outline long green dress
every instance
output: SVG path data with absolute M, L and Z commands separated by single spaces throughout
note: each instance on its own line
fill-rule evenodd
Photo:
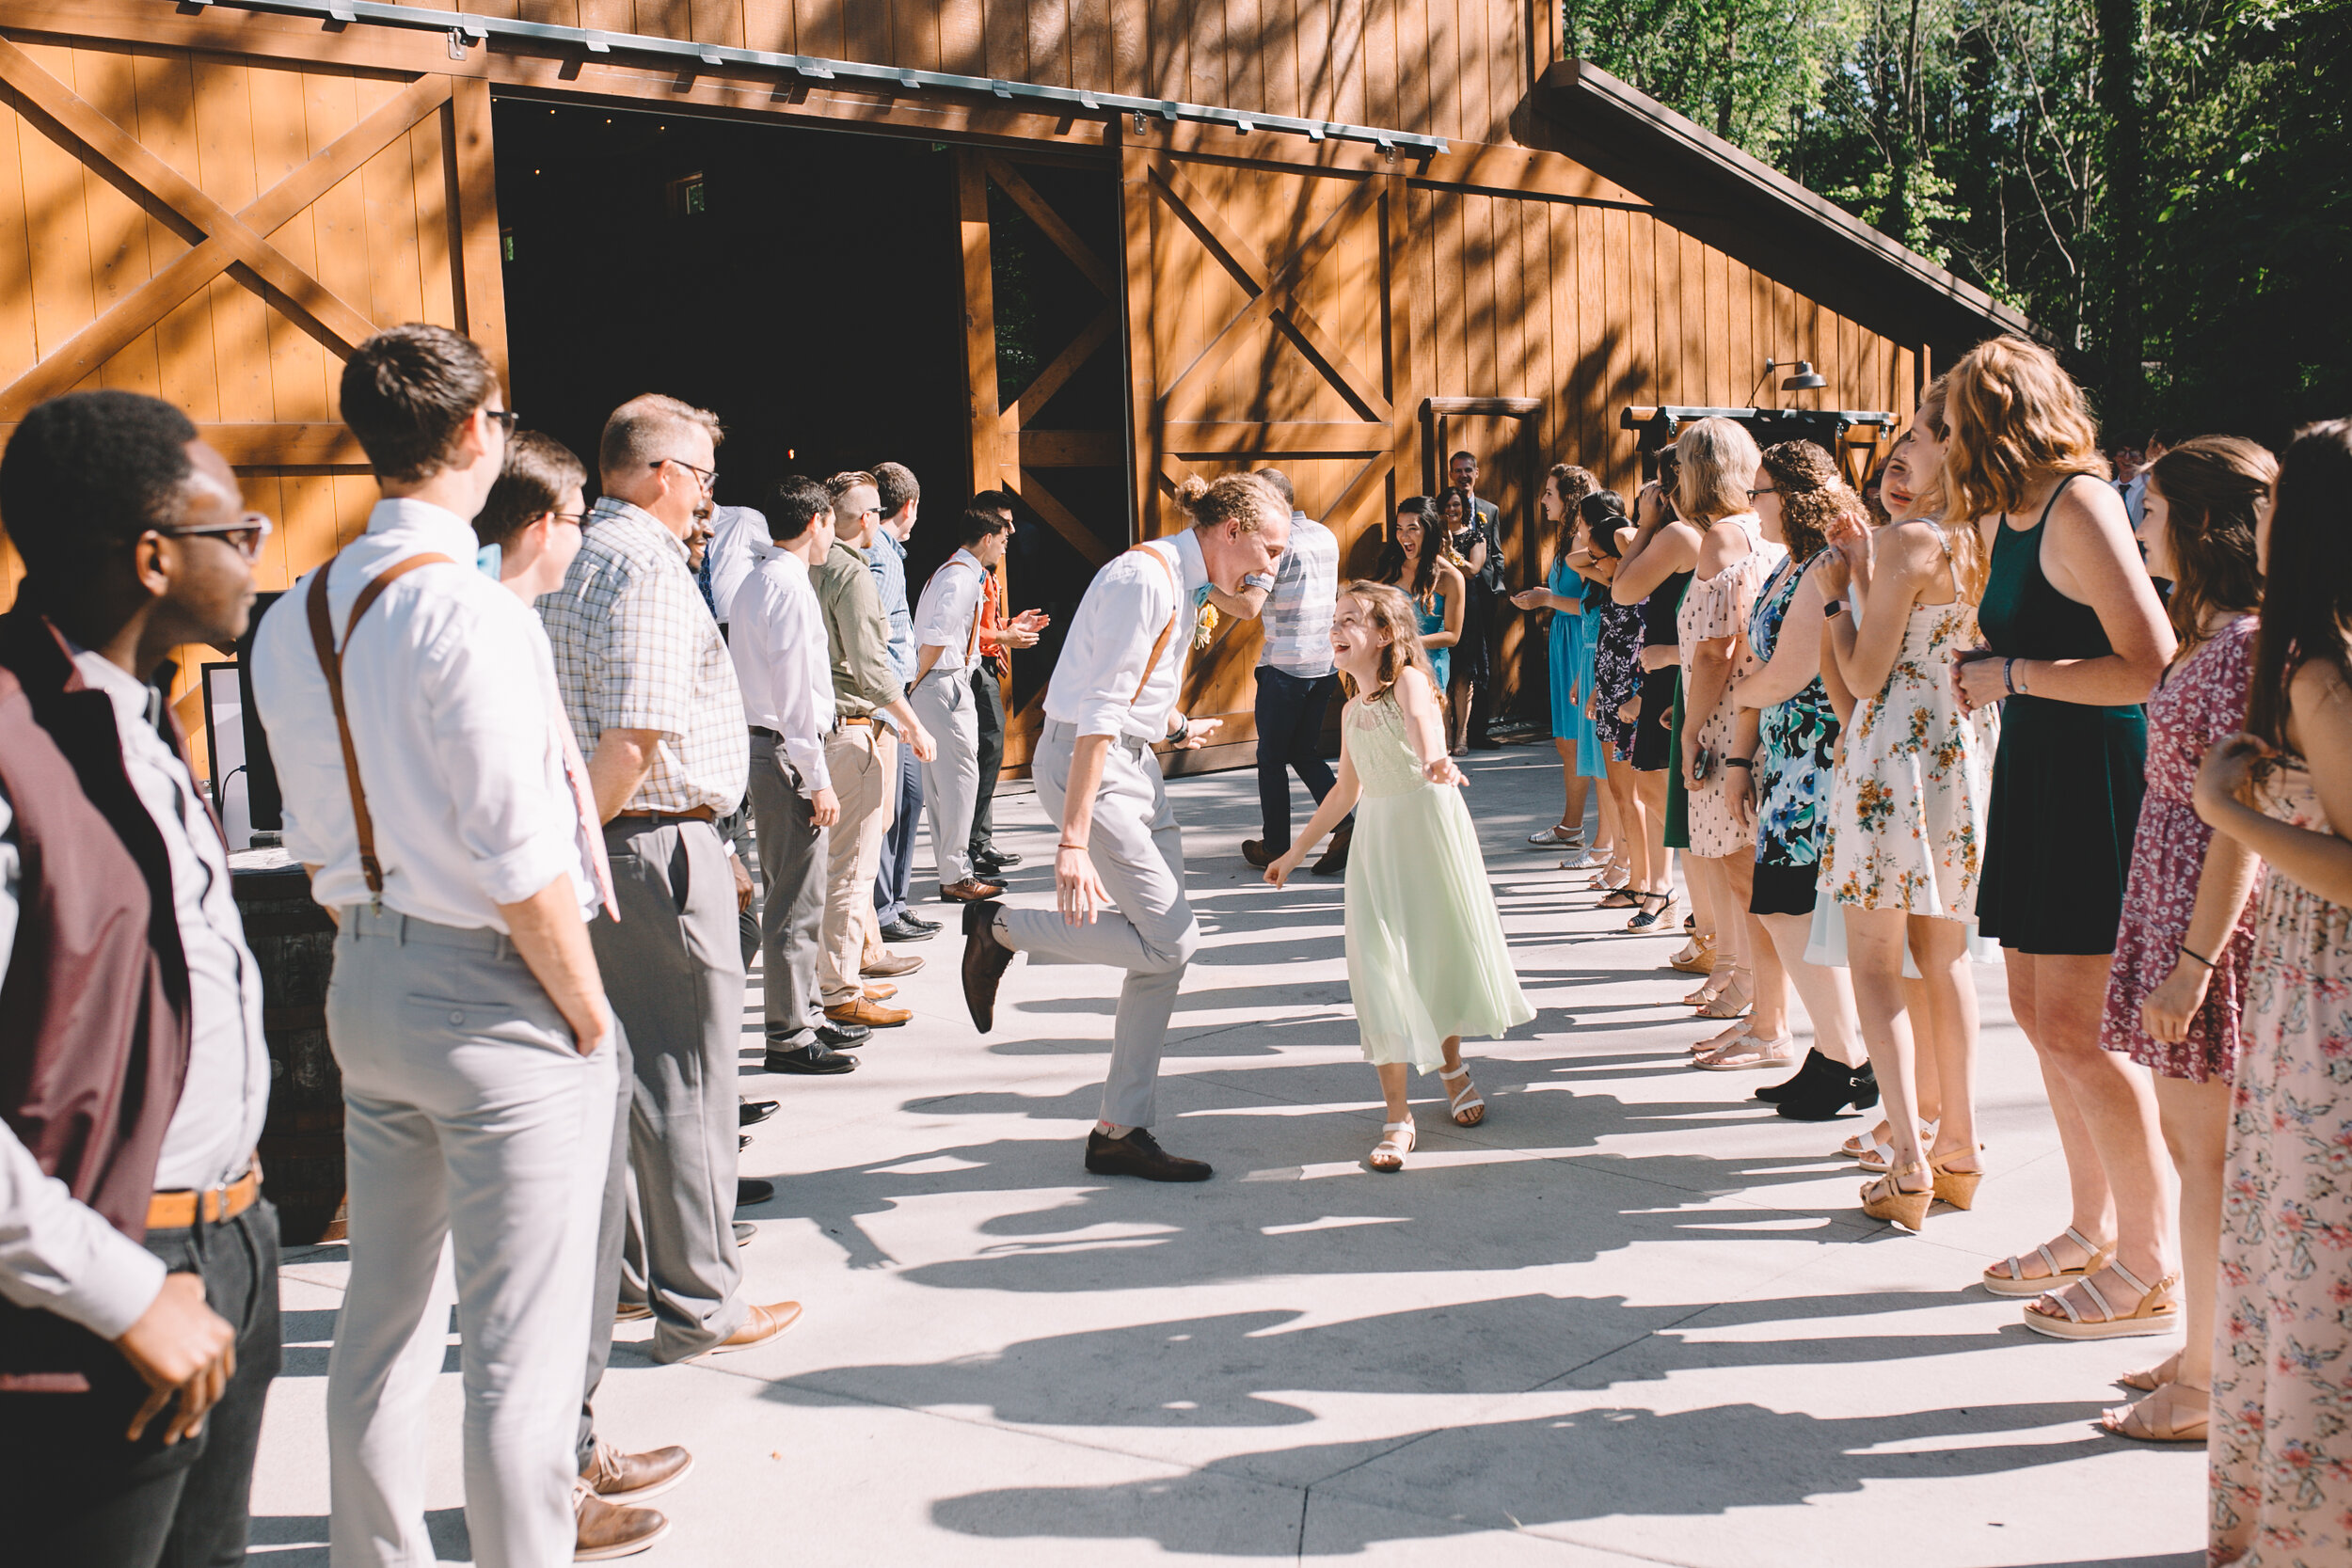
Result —
M 1458 788 L 1430 784 L 1423 776 L 1393 694 L 1349 702 L 1343 717 L 1343 742 L 1362 787 L 1344 885 L 1344 927 L 1348 976 L 1366 1060 L 1380 1064 L 1409 1063 L 1425 1073 L 1438 1069 L 1445 1037 L 1499 1037 L 1535 1015 L 1517 981 L 1471 821 Z

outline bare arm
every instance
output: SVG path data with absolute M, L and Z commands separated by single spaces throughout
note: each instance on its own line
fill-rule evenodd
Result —
M 1826 633 L 1847 689 L 1856 696 L 1874 696 L 1884 688 L 1901 648 L 1914 605 L 1921 596 L 1949 578 L 1931 524 L 1913 522 L 1893 527 L 1881 532 L 1875 551 L 1874 577 L 1867 621 L 1857 633 L 1852 613 L 1842 614 L 1827 623 Z M 1825 558 L 1819 570 L 1823 596 L 1838 597 L 1846 587 L 1847 561 L 1842 554 Z
M 2290 740 L 2302 753 L 2330 828 L 2328 832 L 2301 829 L 2273 818 L 2245 802 L 2244 797 L 2254 763 L 2267 749 L 2254 736 L 2241 735 L 2225 739 L 2210 751 L 2197 779 L 2197 811 L 2221 834 L 2244 843 L 2279 873 L 2330 902 L 2352 904 L 2352 844 L 2343 834 L 2352 820 L 2352 691 L 2323 659 L 2312 658 L 2298 671 L 2292 685 Z
M 1445 598 L 1446 606 L 1442 628 L 1438 632 L 1424 635 L 1423 647 L 1432 650 L 1450 648 L 1459 642 L 1466 606 L 1465 579 L 1459 570 L 1441 558 L 1438 562 L 1435 575 L 1438 593 Z
M 1207 601 L 1229 618 L 1253 620 L 1259 618 L 1270 591 L 1263 586 L 1248 585 L 1238 594 L 1231 594 L 1212 584 Z
M 1091 860 L 1089 850 L 1092 812 L 1113 737 L 1107 735 L 1078 736 L 1073 748 L 1055 867 L 1058 907 L 1068 924 L 1091 923 L 1097 911 L 1111 902 Z
M 1474 575 L 1482 571 L 1488 556 L 1487 542 L 1483 535 L 1464 558 L 1470 573 Z
M 2114 652 L 2095 658 L 2048 660 L 2018 658 L 2010 671 L 2005 660 L 1991 660 L 1986 671 L 1975 672 L 1964 689 L 1971 702 L 1995 700 L 2006 691 L 2002 679 L 2012 676 L 2018 691 L 2045 699 L 2094 705 L 2123 705 L 2145 702 L 2176 649 L 2176 641 L 2153 591 L 2121 499 L 2109 484 L 2071 484 L 2055 507 L 2042 546 L 2045 572 L 2059 594 L 2093 609 Z
M 580 1055 L 590 1054 L 609 1037 L 612 1025 L 599 974 L 570 877 L 564 874 L 524 901 L 498 906 L 516 951 L 571 1028 Z
M 891 720 L 898 732 L 913 747 L 918 761 L 929 762 L 936 757 L 935 740 L 916 719 L 903 693 L 898 698 L 882 706 L 878 711 Z
M 1360 781 L 1355 769 L 1343 711 L 1341 727 L 1342 746 L 1335 784 L 1287 852 L 1266 868 L 1265 880 L 1279 888 L 1314 848 L 1358 803 L 1361 791 Z
M 1734 681 L 1732 694 L 1735 702 L 1742 710 L 1756 710 L 1789 700 L 1806 688 L 1820 673 L 1823 626 L 1821 591 L 1809 567 L 1804 581 L 1799 585 L 1784 616 L 1769 662 Z
M 651 772 L 661 731 L 610 728 L 602 733 L 588 764 L 589 781 L 600 820 L 611 822 L 624 808 Z
M 1678 520 L 1645 530 L 1620 564 L 1611 589 L 1614 602 L 1626 605 L 1640 603 L 1676 573 L 1692 569 L 1697 565 L 1699 540 L 1697 529 Z
M 1418 670 L 1409 667 L 1399 673 L 1393 689 L 1414 752 L 1423 773 L 1432 783 L 1458 784 L 1465 781 L 1446 751 L 1442 712 L 1434 685 Z
M 2173 1042 L 2185 1039 L 2190 1020 L 2203 1006 L 2216 962 L 2231 940 L 2257 876 L 2260 862 L 2251 847 L 2228 834 L 2216 832 L 2204 859 L 2189 922 L 2171 971 L 2141 1004 L 2141 1023 L 2154 1038 Z

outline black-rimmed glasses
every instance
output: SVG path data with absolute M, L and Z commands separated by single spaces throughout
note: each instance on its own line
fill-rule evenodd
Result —
M 505 436 L 511 439 L 518 427 L 520 415 L 517 411 L 511 409 L 484 409 L 485 416 L 501 425 Z
M 211 536 L 222 538 L 249 562 L 258 558 L 262 543 L 274 531 L 272 520 L 261 512 L 247 512 L 235 523 L 159 529 L 151 531 L 163 537 L 187 537 Z
M 649 466 L 657 470 L 666 464 L 674 464 L 688 470 L 693 475 L 707 493 L 715 491 L 718 470 L 705 468 L 676 457 L 667 457 L 655 461 Z

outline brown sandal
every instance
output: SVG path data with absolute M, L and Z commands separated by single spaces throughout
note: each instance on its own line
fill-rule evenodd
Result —
M 2100 1426 L 2113 1434 L 2139 1441 L 2157 1443 L 2205 1443 L 2208 1435 L 2209 1414 L 2200 1414 L 2185 1421 L 2176 1418 L 2177 1389 L 2191 1389 L 2210 1398 L 2210 1390 L 2176 1381 L 2165 1382 L 2145 1398 L 2130 1405 L 2103 1412 Z

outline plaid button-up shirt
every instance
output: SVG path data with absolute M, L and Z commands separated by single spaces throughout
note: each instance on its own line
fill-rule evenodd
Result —
M 628 502 L 600 498 L 585 521 L 583 544 L 561 588 L 538 600 L 565 707 L 582 754 L 592 754 L 606 729 L 658 731 L 653 768 L 623 809 L 683 813 L 704 806 L 723 816 L 740 804 L 748 776 L 748 731 L 727 647 L 688 566 L 686 547 L 658 519 Z

